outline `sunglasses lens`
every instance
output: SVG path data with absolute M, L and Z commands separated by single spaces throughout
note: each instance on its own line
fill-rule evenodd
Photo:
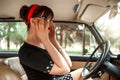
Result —
M 51 18 L 45 18 L 45 21 L 50 22 L 51 22 Z
M 41 18 L 45 20 L 47 22 L 51 22 L 52 20 L 53 19 L 46 17 L 48 18 L 44 17 L 35 17 L 37 18 Z

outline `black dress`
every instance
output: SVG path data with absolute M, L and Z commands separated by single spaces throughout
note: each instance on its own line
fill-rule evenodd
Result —
M 50 57 L 47 51 L 47 50 L 34 46 L 25 42 L 21 47 L 19 51 L 19 56 L 20 62 L 24 69 L 26 73 L 29 80 L 73 80 L 70 74 L 58 76 L 56 75 L 50 75 L 49 73 L 52 68 L 54 64 L 54 63 Z

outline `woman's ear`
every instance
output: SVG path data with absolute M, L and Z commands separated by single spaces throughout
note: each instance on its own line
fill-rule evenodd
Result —
M 30 18 L 30 23 L 31 27 L 34 26 L 35 26 L 35 22 L 34 18 Z
M 34 23 L 34 18 L 30 18 L 30 23 Z

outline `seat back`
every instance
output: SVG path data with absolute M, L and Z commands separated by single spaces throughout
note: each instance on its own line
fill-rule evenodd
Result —
M 0 60 L 0 80 L 21 80 L 20 76 L 17 72 L 13 71 L 10 67 L 5 64 L 4 63 L 4 59 L 2 60 Z

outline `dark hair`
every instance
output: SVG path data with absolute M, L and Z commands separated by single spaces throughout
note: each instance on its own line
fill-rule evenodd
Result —
M 38 6 L 33 13 L 32 17 L 34 18 L 35 17 L 39 17 L 42 13 L 43 11 L 44 13 L 43 17 L 47 18 L 50 14 L 52 18 L 54 17 L 54 13 L 53 12 L 49 7 L 45 6 L 39 6 L 38 4 Z M 25 5 L 21 7 L 20 12 L 20 18 L 22 18 L 25 22 L 29 19 L 27 18 L 28 16 L 29 10 L 30 10 L 33 5 L 32 5 L 29 7 Z M 28 30 L 30 27 L 30 23 L 28 26 Z

